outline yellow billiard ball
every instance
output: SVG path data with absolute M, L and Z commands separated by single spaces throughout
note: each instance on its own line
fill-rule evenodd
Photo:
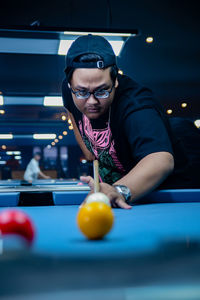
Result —
M 92 203 L 87 203 L 82 206 L 79 210 L 77 216 L 77 223 L 80 230 L 88 239 L 95 240 L 101 239 L 111 230 L 114 220 L 114 216 L 112 210 L 112 208 L 106 204 L 102 202 L 90 202 Z

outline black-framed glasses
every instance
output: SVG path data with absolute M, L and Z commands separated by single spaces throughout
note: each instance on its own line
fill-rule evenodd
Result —
M 91 95 L 95 95 L 93 96 L 97 99 L 105 99 L 109 97 L 113 89 L 114 85 L 115 84 L 113 84 L 110 90 L 103 90 L 105 89 L 94 91 L 95 92 L 91 92 L 87 90 L 83 90 L 75 91 L 71 88 L 70 87 L 71 92 L 75 95 L 77 99 L 84 100 L 88 99 Z

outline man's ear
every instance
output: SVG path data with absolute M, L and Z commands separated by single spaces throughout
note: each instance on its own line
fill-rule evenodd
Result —
M 119 84 L 118 79 L 116 77 L 115 84 L 115 88 L 117 88 Z

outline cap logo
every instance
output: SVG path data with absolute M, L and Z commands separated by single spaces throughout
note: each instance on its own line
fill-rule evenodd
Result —
M 104 68 L 104 61 L 100 60 L 98 61 L 97 62 L 97 68 L 102 69 Z

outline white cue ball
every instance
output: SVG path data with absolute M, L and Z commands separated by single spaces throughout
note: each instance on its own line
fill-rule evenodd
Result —
M 109 198 L 103 193 L 97 192 L 98 193 L 93 193 L 88 196 L 86 200 L 86 203 L 98 202 L 102 202 L 110 206 L 111 206 Z

